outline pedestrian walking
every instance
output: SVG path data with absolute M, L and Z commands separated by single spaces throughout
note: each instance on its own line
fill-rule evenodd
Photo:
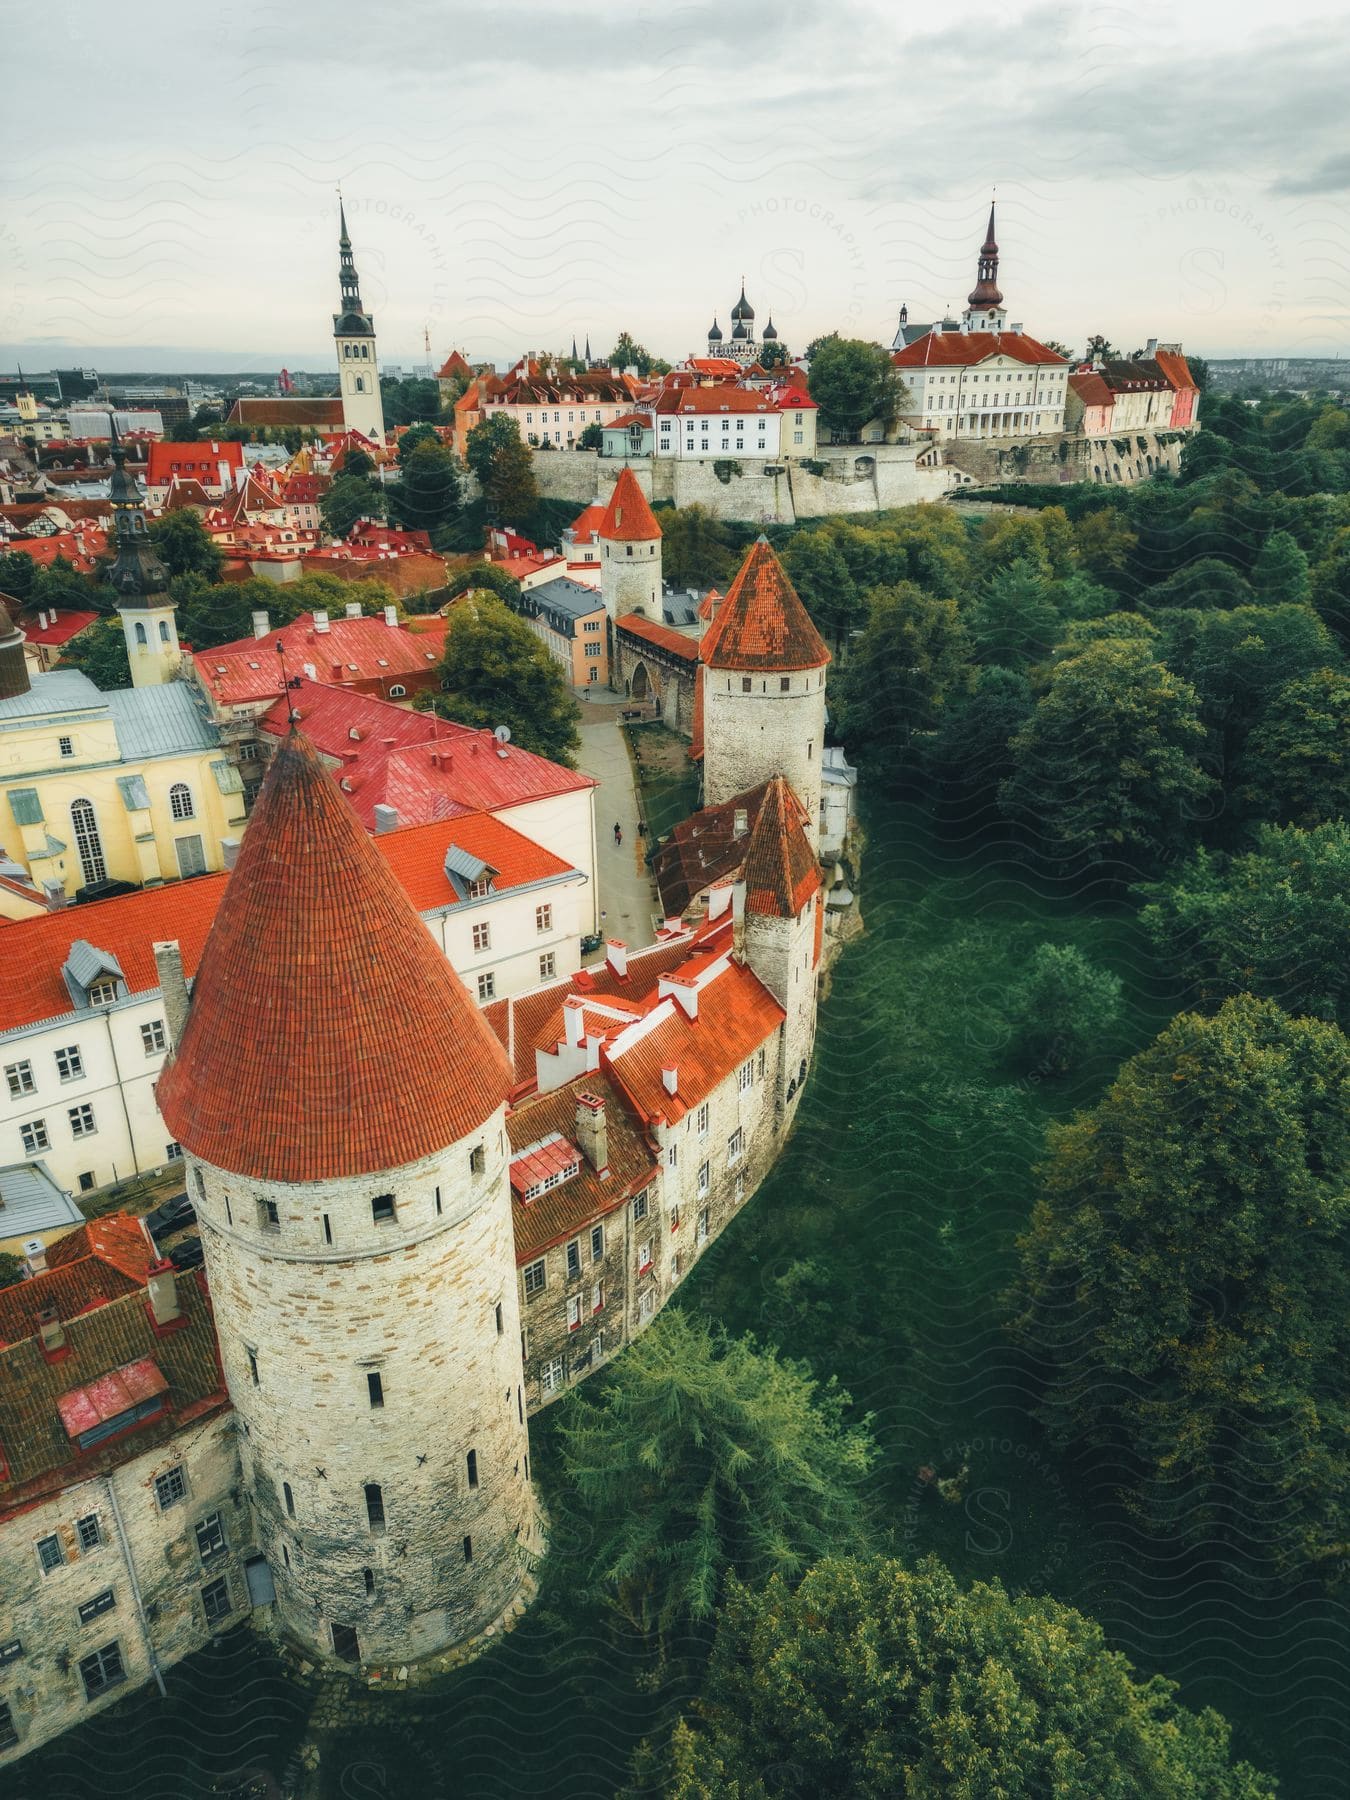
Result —
M 615 846 L 617 847 L 622 845 L 622 830 L 620 822 L 615 822 L 613 829 Z

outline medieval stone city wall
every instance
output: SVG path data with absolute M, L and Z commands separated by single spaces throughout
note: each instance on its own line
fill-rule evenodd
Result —
M 814 669 L 785 675 L 743 677 L 737 672 L 711 668 L 706 671 L 704 693 L 704 805 L 715 806 L 749 790 L 765 779 L 765 770 L 782 774 L 803 804 L 810 820 L 818 822 L 820 813 L 821 769 L 825 721 L 825 669 Z M 744 692 L 743 680 L 751 680 L 751 692 Z M 812 826 L 812 842 L 819 824 Z
M 1182 449 L 1191 433 L 1169 430 L 1121 432 L 1107 437 L 1049 436 L 1019 440 L 945 440 L 943 447 L 949 464 L 980 486 L 1006 483 L 1127 485 L 1146 480 L 1163 469 L 1179 474 Z

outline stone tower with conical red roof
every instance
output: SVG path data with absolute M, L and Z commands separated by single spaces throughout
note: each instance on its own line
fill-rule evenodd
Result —
M 625 466 L 618 477 L 598 530 L 601 555 L 601 594 L 611 622 L 633 612 L 658 623 L 662 622 L 662 530 L 631 468 Z
M 769 780 L 751 830 L 742 871 L 745 893 L 743 932 L 745 960 L 785 1010 L 783 1050 L 778 1069 L 778 1103 L 782 1116 L 791 1116 L 801 1092 L 813 1050 L 817 1011 L 816 988 L 823 920 L 820 870 L 804 807 L 782 775 Z
M 699 677 L 703 684 L 704 805 L 719 805 L 775 776 L 784 776 L 805 811 L 805 830 L 813 850 L 819 842 L 826 675 L 829 652 L 766 538 L 761 537 L 749 552 L 701 643 Z
M 319 1656 L 389 1664 L 420 1658 L 481 1632 L 517 1602 L 534 1532 L 504 1114 L 510 1074 L 495 1038 L 307 741 L 294 733 L 275 756 L 198 968 L 191 1001 L 156 1093 L 164 1117 L 184 1151 L 201 1231 L 225 1377 L 239 1420 L 243 1475 L 286 1632 Z

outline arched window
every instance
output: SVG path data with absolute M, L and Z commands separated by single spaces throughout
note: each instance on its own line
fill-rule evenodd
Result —
M 166 621 L 160 620 L 158 627 L 159 638 L 161 642 L 167 644 L 171 641 L 168 626 Z
M 171 816 L 176 820 L 187 820 L 194 817 L 194 808 L 191 792 L 187 785 L 181 782 L 173 784 L 170 790 Z
M 108 877 L 93 805 L 87 799 L 79 798 L 71 803 L 72 824 L 85 882 L 89 884 L 103 881 Z
M 138 621 L 135 625 L 135 641 L 138 647 L 147 647 L 148 641 L 144 623 Z
M 403 685 L 397 684 L 393 684 L 389 690 L 389 695 L 391 699 L 399 699 L 406 696 L 406 689 Z

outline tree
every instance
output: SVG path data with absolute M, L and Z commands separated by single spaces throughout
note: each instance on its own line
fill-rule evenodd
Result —
M 832 637 L 837 657 L 845 632 L 861 621 L 864 608 L 846 562 L 837 544 L 824 531 L 798 532 L 789 539 L 782 556 L 782 564 L 797 593 L 813 619 L 824 633 Z
M 662 564 L 664 576 L 674 587 L 726 587 L 736 567 L 736 557 L 727 528 L 707 507 L 696 504 L 661 513 L 662 540 Z
M 577 439 L 577 449 L 584 451 L 598 451 L 602 449 L 604 440 L 603 426 L 598 423 L 593 422 L 586 425 Z
M 1098 967 L 1073 946 L 1042 943 L 1032 955 L 1025 972 L 1008 994 L 1008 1014 L 1014 1056 L 1021 1062 L 1047 1074 L 1065 1074 L 1095 1048 L 1114 1025 L 1120 1012 L 1122 984 L 1118 977 Z
M 1312 602 L 1319 613 L 1343 643 L 1350 643 L 1350 527 L 1337 531 L 1314 568 L 1312 580 Z
M 406 529 L 433 531 L 450 523 L 460 511 L 459 464 L 452 451 L 433 436 L 417 443 L 405 458 L 401 454 L 402 472 L 399 482 L 388 490 L 389 505 L 398 523 Z
M 1251 586 L 1239 572 L 1229 564 L 1214 557 L 1202 557 L 1181 569 L 1147 592 L 1146 599 L 1154 607 L 1227 608 L 1253 604 L 1255 598 Z
M 806 1365 L 784 1360 L 749 1337 L 735 1340 L 692 1315 L 668 1311 L 629 1347 L 596 1400 L 579 1391 L 561 1425 L 564 1465 L 592 1525 L 595 1579 L 625 1618 L 646 1633 L 712 1617 L 731 1569 L 752 1580 L 774 1573 L 797 1574 L 830 1548 L 862 1542 L 864 1517 L 862 1486 L 876 1455 L 867 1420 L 846 1423 L 850 1399 L 834 1383 L 818 1384 Z
M 1073 528 L 1075 550 L 1080 564 L 1097 579 L 1116 586 L 1123 585 L 1139 536 L 1116 506 L 1109 506 L 1083 513 L 1076 521 Z
M 855 642 L 840 685 L 842 732 L 849 744 L 889 759 L 897 771 L 910 763 L 916 743 L 939 729 L 949 708 L 957 704 L 975 685 L 970 643 L 955 601 L 936 598 L 909 581 L 874 590 L 868 597 L 869 623 Z
M 1058 640 L 1062 623 L 1053 596 L 1055 587 L 1027 560 L 997 570 L 985 583 L 979 597 L 966 614 L 967 627 L 979 661 L 1017 669 L 1046 660 Z
M 1009 744 L 1034 708 L 1031 686 L 1024 674 L 1001 666 L 981 668 L 974 691 L 959 699 L 946 710 L 931 743 L 927 764 L 931 772 L 949 788 L 974 796 L 985 797 L 993 793 L 1014 768 Z
M 820 410 L 823 424 L 854 439 L 866 424 L 876 419 L 889 427 L 899 415 L 906 397 L 903 381 L 888 352 L 875 343 L 832 335 L 818 342 L 809 371 L 808 391 Z
M 414 451 L 421 445 L 425 443 L 439 444 L 441 441 L 434 426 L 426 421 L 408 425 L 399 435 L 397 446 L 397 457 L 401 468 L 406 466 Z
M 539 496 L 529 449 L 522 441 L 516 421 L 499 411 L 472 428 L 466 441 L 466 457 L 470 468 L 478 480 L 491 522 L 500 524 L 520 522 L 537 504 Z
M 987 572 L 1024 562 L 1043 575 L 1059 577 L 1071 574 L 1075 565 L 1075 541 L 1073 529 L 1062 507 L 1044 507 L 1033 515 L 996 516 L 987 520 L 980 534 L 979 550 L 981 564 Z
M 1311 828 L 1263 826 L 1257 829 L 1254 849 L 1228 857 L 1202 849 L 1165 880 L 1135 890 L 1145 903 L 1140 918 L 1157 950 L 1200 999 L 1209 1001 L 1245 992 L 1276 1001 L 1286 1011 L 1334 1020 L 1344 1030 L 1350 1029 L 1350 825 L 1339 819 Z
M 335 479 L 320 499 L 320 514 L 325 529 L 332 538 L 344 539 L 359 520 L 366 519 L 384 519 L 387 507 L 386 491 L 376 483 L 361 476 L 343 474 Z
M 645 376 L 652 371 L 653 358 L 646 348 L 634 340 L 629 332 L 625 330 L 620 333 L 609 359 L 611 367 L 623 371 L 634 366 L 640 376 Z
M 0 1290 L 15 1285 L 24 1279 L 24 1260 L 8 1252 L 0 1252 Z
M 1240 769 L 1240 792 L 1251 814 L 1309 826 L 1350 813 L 1350 677 L 1331 668 L 1322 668 L 1292 682 L 1279 691 L 1248 738 Z
M 132 683 L 127 646 L 120 620 L 105 616 L 96 620 L 66 646 L 60 659 L 61 666 L 77 668 L 102 691 L 130 688 Z
M 1311 596 L 1311 589 L 1308 558 L 1293 536 L 1285 531 L 1275 531 L 1267 538 L 1258 555 L 1252 571 L 1251 582 L 1258 597 L 1269 604 L 1287 604 L 1307 605 Z
M 1090 363 L 1099 363 L 1119 359 L 1119 353 L 1104 335 L 1096 334 L 1089 336 L 1086 343 L 1083 360 Z
M 446 597 L 451 600 L 466 592 L 490 592 L 514 611 L 521 594 L 520 582 L 499 565 L 485 560 L 479 560 L 452 577 L 446 585 Z
M 199 515 L 190 508 L 183 507 L 152 523 L 150 532 L 155 548 L 171 576 L 194 574 L 211 584 L 221 580 L 225 559 L 220 547 L 208 536 Z
M 1243 995 L 1211 1017 L 1184 1013 L 1126 1065 L 1099 1105 L 1050 1130 L 1041 1193 L 1024 1240 L 1014 1336 L 1036 1362 L 1043 1384 L 1040 1415 L 1054 1441 L 1096 1450 L 1149 1525 L 1211 1544 L 1216 1536 L 1288 1569 L 1341 1561 L 1350 1524 L 1350 1454 L 1343 1428 L 1350 1400 L 1350 1238 L 1344 1210 L 1350 1170 L 1350 1041 L 1330 1022 L 1289 1016 L 1273 1003 Z
M 372 455 L 355 445 L 346 450 L 343 456 L 341 473 L 346 476 L 364 478 L 374 480 L 376 473 L 376 465 Z
M 1148 643 L 1114 638 L 1092 644 L 1054 667 L 1047 692 L 1013 743 L 1015 770 L 1001 790 L 1004 809 L 1037 837 L 1043 850 L 1061 861 L 1088 857 L 1147 865 L 1186 841 L 1195 821 L 1208 812 L 1215 784 L 1199 765 L 1205 739 L 1195 690 L 1154 659 Z
M 441 668 L 443 693 L 418 698 L 423 707 L 467 726 L 491 729 L 507 725 L 517 746 L 572 767 L 580 745 L 578 730 L 580 711 L 562 671 L 535 634 L 497 598 L 477 594 L 452 609 Z
M 26 601 L 31 592 L 37 573 L 36 565 L 31 557 L 20 552 L 0 553 L 0 592 L 22 601 Z
M 964 1587 L 931 1556 L 912 1568 L 895 1559 L 832 1556 L 811 1569 L 796 1588 L 777 1575 L 760 1591 L 734 1581 L 721 1615 L 695 1726 L 677 1723 L 667 1757 L 640 1751 L 628 1800 L 660 1791 L 672 1800 L 947 1800 L 1005 1796 L 1028 1800 L 1274 1800 L 1275 1784 L 1247 1764 L 1229 1762 L 1229 1725 L 1212 1709 L 1195 1713 L 1176 1704 L 1176 1685 L 1158 1676 L 1142 1681 L 1093 1620 L 1047 1596 L 1011 1597 L 998 1581 Z
M 771 341 L 761 344 L 758 356 L 760 366 L 767 371 L 788 366 L 792 360 L 787 346 L 780 341 Z

